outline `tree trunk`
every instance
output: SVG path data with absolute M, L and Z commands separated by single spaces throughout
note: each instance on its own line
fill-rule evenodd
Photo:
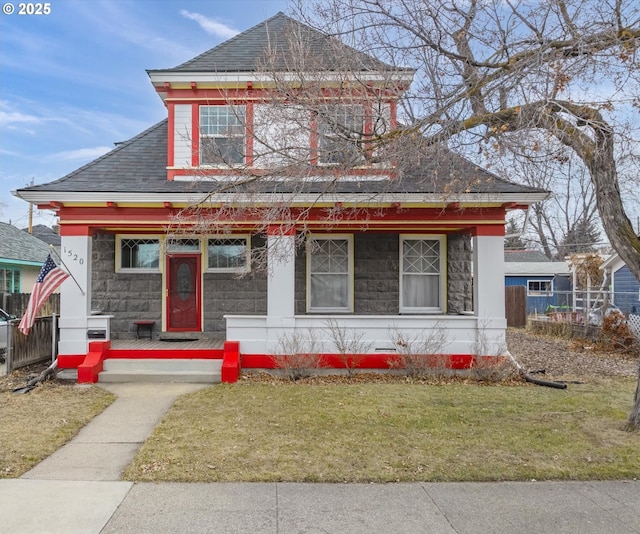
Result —
M 626 430 L 631 431 L 640 431 L 640 362 L 639 360 L 638 379 L 634 399 L 633 407 L 631 412 L 626 426 Z

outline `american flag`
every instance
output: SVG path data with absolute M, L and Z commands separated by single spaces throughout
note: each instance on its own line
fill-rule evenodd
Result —
M 41 307 L 50 295 L 65 279 L 69 277 L 69 274 L 57 266 L 49 254 L 40 272 L 33 289 L 24 315 L 20 323 L 18 328 L 24 335 L 28 335 L 29 331 L 33 325 L 36 317 Z

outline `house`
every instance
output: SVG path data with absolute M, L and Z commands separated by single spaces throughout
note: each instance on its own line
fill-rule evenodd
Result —
M 32 225 L 31 231 L 31 235 L 52 246 L 59 252 L 61 241 L 60 235 L 56 231 L 55 229 L 42 224 Z M 24 228 L 23 231 L 29 232 L 29 228 Z
M 545 199 L 548 192 L 509 183 L 439 146 L 388 155 L 375 143 L 398 124 L 398 101 L 411 83 L 414 71 L 391 67 L 280 13 L 177 67 L 147 71 L 152 84 L 168 110 L 166 119 L 60 180 L 18 190 L 15 195 L 59 216 L 62 255 L 75 278 L 62 284 L 59 366 L 78 369 L 79 381 L 96 381 L 104 360 L 115 357 L 112 341 L 136 338 L 140 320 L 150 321 L 153 337 L 214 338 L 224 339 L 222 380 L 234 380 L 240 368 L 273 368 L 273 357 L 294 339 L 297 350 L 325 353 L 331 365 L 342 366 L 335 334 L 360 341 L 361 367 L 385 369 L 394 353 L 417 345 L 433 331 L 443 332 L 445 339 L 430 350 L 447 356 L 450 367 L 469 367 L 479 358 L 497 356 L 505 350 L 503 239 L 506 213 Z M 416 136 L 403 136 L 397 146 L 420 146 Z M 145 358 L 143 348 L 128 352 L 129 358 Z
M 0 293 L 30 293 L 41 268 L 49 253 L 49 246 L 38 238 L 10 224 L 0 222 Z
M 570 274 L 570 268 L 567 262 L 552 261 L 540 251 L 534 250 L 506 250 L 504 255 L 505 261 L 505 287 L 522 286 L 526 287 L 527 314 L 544 314 L 550 309 L 571 308 L 572 302 Z
M 609 284 L 610 303 L 618 307 L 625 315 L 634 314 L 640 314 L 640 281 L 635 277 L 626 264 L 616 252 L 605 260 L 600 267 L 606 274 Z

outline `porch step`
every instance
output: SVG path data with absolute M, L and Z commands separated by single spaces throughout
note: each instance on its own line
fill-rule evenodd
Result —
M 221 375 L 222 359 L 159 359 L 147 358 L 131 359 L 109 358 L 103 361 L 103 371 L 99 373 L 98 381 L 103 383 L 142 382 L 167 383 L 221 383 Z

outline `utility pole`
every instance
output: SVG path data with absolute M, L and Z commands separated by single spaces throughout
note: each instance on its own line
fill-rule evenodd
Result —
M 33 204 L 29 202 L 28 223 L 28 232 L 29 234 L 33 234 Z M 32 177 L 30 184 L 30 186 L 34 186 L 34 180 Z

